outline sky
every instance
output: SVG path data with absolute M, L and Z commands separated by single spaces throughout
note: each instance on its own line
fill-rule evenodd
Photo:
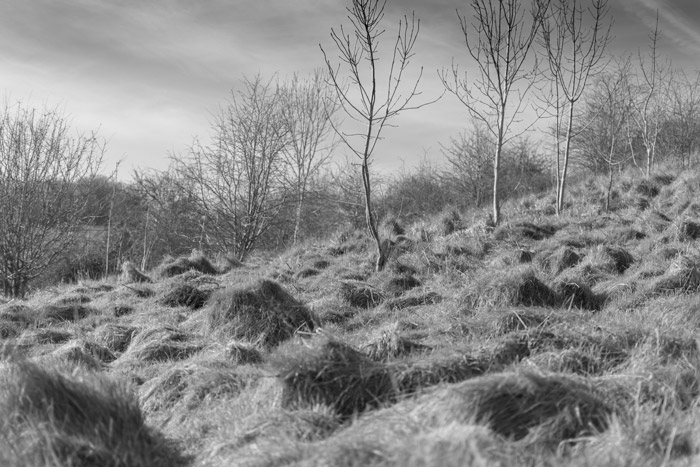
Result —
M 0 5 L 0 75 L 5 101 L 36 107 L 60 107 L 77 131 L 97 130 L 107 140 L 106 167 L 113 168 L 118 160 L 122 177 L 135 169 L 167 169 L 170 154 L 183 154 L 196 136 L 205 142 L 209 136 L 212 116 L 234 91 L 240 89 L 243 76 L 278 77 L 284 81 L 297 72 L 303 76 L 324 65 L 320 44 L 336 64 L 337 53 L 330 38 L 330 28 L 348 24 L 345 9 L 351 0 L 1 0 Z M 437 71 L 449 68 L 453 61 L 466 71 L 473 67 L 466 52 L 456 12 L 469 13 L 467 0 L 388 0 L 384 25 L 387 31 L 380 45 L 380 57 L 389 55 L 399 18 L 413 10 L 420 21 L 420 32 L 411 66 L 414 74 L 423 66 L 418 103 L 435 99 L 444 92 Z M 694 74 L 700 54 L 700 6 L 696 0 L 609 0 L 614 24 L 610 50 L 613 54 L 634 53 L 648 45 L 658 9 L 661 32 L 659 50 L 662 57 Z M 425 158 L 440 164 L 440 148 L 470 124 L 466 109 L 449 93 L 434 104 L 399 115 L 394 121 L 396 128 L 388 128 L 374 155 L 375 169 L 389 174 L 413 167 Z M 335 157 L 343 158 L 342 148 Z

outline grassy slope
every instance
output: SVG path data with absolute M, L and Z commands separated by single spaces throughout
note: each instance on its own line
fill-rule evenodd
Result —
M 345 234 L 323 245 L 303 245 L 274 258 L 255 260 L 219 275 L 180 271 L 192 266 L 211 273 L 204 258 L 180 259 L 147 274 L 154 282 L 89 283 L 43 290 L 25 302 L 0 304 L 0 328 L 4 359 L 0 381 L 0 463 L 4 465 L 378 465 L 636 465 L 691 465 L 700 463 L 699 355 L 696 338 L 700 319 L 700 201 L 696 201 L 700 176 L 683 172 L 644 180 L 623 178 L 617 187 L 614 212 L 600 213 L 603 181 L 589 180 L 572 187 L 572 207 L 562 219 L 551 215 L 549 195 L 521 199 L 504 207 L 506 224 L 494 230 L 476 215 L 450 213 L 412 226 L 386 225 L 385 233 L 396 241 L 388 271 L 372 274 L 371 246 L 361 233 Z

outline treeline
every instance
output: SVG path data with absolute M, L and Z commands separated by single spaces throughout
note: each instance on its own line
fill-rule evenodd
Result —
M 343 28 L 333 32 L 342 62 L 334 66 L 324 51 L 327 67 L 308 76 L 278 77 L 246 76 L 213 117 L 208 139 L 195 138 L 188 149 L 172 155 L 167 171 L 135 170 L 127 183 L 104 173 L 104 141 L 93 133 L 74 133 L 60 111 L 6 105 L 0 112 L 0 285 L 5 295 L 23 297 L 31 285 L 113 274 L 126 259 L 148 270 L 167 256 L 185 255 L 196 249 L 212 257 L 223 256 L 243 260 L 254 251 L 273 251 L 349 228 L 368 228 L 378 248 L 377 269 L 384 265 L 387 243 L 376 230 L 379 221 L 391 217 L 407 222 L 446 209 L 465 209 L 493 204 L 491 222 L 499 223 L 499 206 L 505 199 L 556 188 L 555 213 L 562 214 L 567 171 L 603 173 L 609 177 L 609 193 L 617 172 L 632 166 L 648 177 L 659 163 L 696 164 L 700 137 L 700 73 L 692 76 L 661 61 L 657 52 L 658 26 L 651 36 L 649 51 L 613 60 L 604 52 L 611 38 L 606 0 L 535 0 L 531 16 L 518 0 L 472 0 L 468 5 L 479 14 L 459 17 L 471 58 L 490 55 L 494 60 L 476 61 L 481 73 L 473 80 L 464 80 L 456 65 L 440 74 L 446 90 L 464 103 L 470 117 L 463 132 L 446 141 L 439 154 L 428 154 L 418 166 L 392 175 L 372 172 L 373 151 L 383 127 L 404 111 L 420 109 L 431 101 L 414 103 L 421 75 L 403 91 L 399 88 L 420 31 L 415 17 L 405 17 L 398 33 L 387 89 L 378 88 L 375 51 L 385 10 L 383 1 L 354 1 L 349 15 L 354 28 L 369 27 L 374 33 L 345 38 Z M 526 106 L 539 109 L 533 122 L 523 122 Z M 540 131 L 519 132 L 517 122 Z M 508 24 L 508 28 L 489 28 L 491 23 Z M 340 70 L 347 70 L 350 87 L 344 80 Z M 344 162 L 337 162 L 342 154 L 352 155 Z

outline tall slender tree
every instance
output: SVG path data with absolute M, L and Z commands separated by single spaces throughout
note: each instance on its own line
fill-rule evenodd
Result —
M 610 39 L 611 22 L 604 24 L 609 10 L 606 0 L 550 0 L 550 13 L 543 22 L 541 38 L 547 58 L 550 79 L 555 92 L 553 105 L 556 118 L 555 136 L 556 140 L 556 171 L 557 185 L 556 214 L 560 214 L 563 208 L 571 149 L 571 141 L 575 137 L 574 128 L 575 106 L 582 96 L 591 78 L 602 70 L 604 53 Z M 561 152 L 561 136 L 564 132 L 564 145 L 563 162 Z M 585 1 L 590 1 L 590 5 L 587 9 L 581 4 Z
M 331 37 L 338 49 L 340 62 L 336 67 L 321 46 L 331 82 L 334 88 L 341 107 L 350 120 L 360 127 L 353 130 L 341 130 L 336 126 L 336 130 L 342 142 L 359 158 L 364 192 L 366 225 L 376 245 L 377 259 L 375 267 L 378 272 L 384 268 L 389 254 L 389 242 L 380 238 L 372 203 L 372 184 L 370 176 L 370 167 L 375 149 L 383 131 L 400 112 L 421 107 L 429 103 L 411 105 L 414 98 L 420 94 L 417 89 L 422 75 L 422 68 L 413 83 L 406 87 L 402 83 L 411 60 L 418 35 L 420 23 L 413 13 L 410 18 L 406 15 L 400 22 L 385 80 L 380 80 L 379 51 L 380 38 L 385 31 L 382 26 L 385 12 L 386 0 L 352 0 L 351 6 L 347 8 L 350 25 L 350 33 L 342 25 L 339 30 L 331 28 Z M 342 80 L 341 67 L 347 70 L 350 87 L 346 86 Z
M 493 154 L 493 222 L 498 224 L 500 220 L 499 177 L 501 160 L 504 147 L 513 136 L 512 126 L 522 112 L 525 102 L 524 97 L 537 80 L 536 60 L 532 60 L 532 47 L 545 14 L 549 0 L 532 1 L 531 15 L 526 15 L 523 0 L 470 0 L 469 4 L 473 15 L 471 20 L 457 12 L 467 51 L 480 72 L 477 80 L 471 80 L 461 74 L 457 66 L 453 64 L 451 72 L 441 71 L 441 78 L 447 90 L 456 96 L 467 108 L 473 118 L 483 121 L 494 136 L 495 146 Z

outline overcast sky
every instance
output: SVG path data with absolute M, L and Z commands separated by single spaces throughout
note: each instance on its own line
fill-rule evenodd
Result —
M 195 136 L 208 137 L 210 116 L 235 88 L 239 88 L 242 75 L 272 77 L 276 72 L 283 79 L 297 72 L 305 74 L 324 64 L 319 43 L 334 57 L 329 28 L 347 24 L 345 8 L 350 0 L 1 0 L 0 5 L 0 81 L 11 102 L 22 101 L 38 107 L 59 105 L 71 117 L 75 127 L 85 130 L 98 129 L 108 141 L 107 161 L 110 166 L 123 159 L 122 171 L 128 173 L 133 167 L 167 168 L 169 153 L 183 153 Z M 697 0 L 609 0 L 614 21 L 612 51 L 619 54 L 647 46 L 658 8 L 660 14 L 661 40 L 659 48 L 662 56 L 694 73 L 700 52 L 700 5 Z M 388 0 L 385 27 L 389 30 L 380 53 L 390 53 L 389 35 L 402 14 L 414 9 L 422 24 L 413 65 L 425 67 L 420 89 L 427 100 L 443 92 L 436 70 L 450 66 L 452 60 L 463 66 L 469 66 L 455 10 L 468 13 L 466 0 Z M 467 111 L 448 94 L 439 103 L 399 116 L 376 151 L 376 167 L 386 172 L 412 166 L 426 154 L 438 158 L 441 146 L 468 124 Z

